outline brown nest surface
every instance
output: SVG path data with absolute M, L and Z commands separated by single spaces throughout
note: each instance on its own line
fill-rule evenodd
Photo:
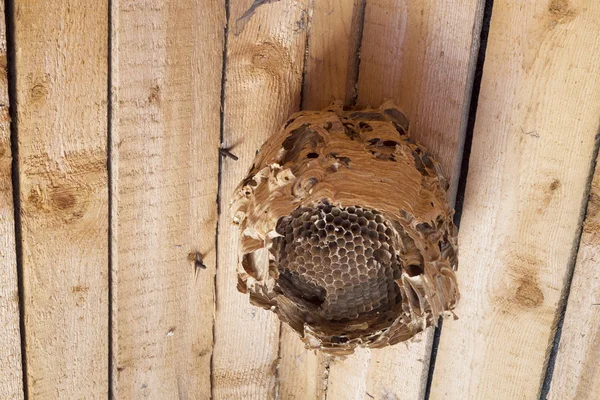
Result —
M 377 109 L 345 111 L 337 104 L 319 112 L 302 112 L 295 114 L 261 147 L 247 176 L 236 189 L 232 203 L 233 220 L 240 228 L 240 260 L 238 268 L 238 290 L 249 295 L 252 304 L 271 310 L 295 330 L 309 347 L 340 355 L 352 353 L 356 346 L 379 348 L 409 339 L 454 308 L 459 297 L 455 274 L 457 266 L 457 234 L 446 198 L 447 183 L 439 164 L 425 148 L 409 137 L 407 118 L 389 101 Z

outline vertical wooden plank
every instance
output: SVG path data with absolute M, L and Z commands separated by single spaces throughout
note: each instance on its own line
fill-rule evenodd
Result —
M 108 390 L 108 225 L 107 142 L 107 84 L 108 10 L 106 1 L 91 2 L 80 0 L 57 2 L 45 0 L 19 0 L 14 2 L 16 58 L 16 83 L 20 194 L 22 223 L 23 275 L 28 394 L 30 398 L 104 398 Z
M 313 2 L 309 23 L 307 56 L 303 89 L 303 100 L 302 109 L 307 110 L 319 110 L 325 108 L 335 101 L 341 100 L 347 105 L 351 105 L 355 101 L 356 91 L 356 81 L 358 76 L 359 56 L 358 52 L 360 43 L 364 14 L 365 0 L 327 0 Z
M 407 1 L 375 0 L 367 2 L 361 50 L 361 58 L 358 85 L 358 105 L 379 106 L 385 99 L 393 99 L 406 113 L 411 123 L 410 134 L 429 148 L 441 163 L 450 183 L 449 200 L 453 204 L 457 186 L 466 126 L 484 4 L 483 0 L 464 0 L 456 2 L 443 2 L 431 0 Z M 414 341 L 378 350 L 359 352 L 342 362 L 331 363 L 327 399 L 382 398 L 416 399 L 424 397 L 432 340 L 433 329 L 428 329 Z M 368 365 L 366 373 L 363 365 Z
M 0 369 L 2 373 L 0 379 L 0 398 L 7 399 L 23 399 L 20 330 L 19 301 L 16 257 L 12 175 L 12 158 L 10 136 L 10 125 L 7 66 L 6 29 L 4 18 L 0 18 L 0 277 L 0 332 Z M 0 17 L 4 17 L 5 9 L 4 1 L 0 1 Z
M 573 399 L 571 400 L 596 399 L 600 393 L 600 370 L 598 359 L 600 352 L 600 267 L 600 199 L 600 165 L 597 160 L 596 169 L 591 188 L 586 217 L 580 242 L 579 250 L 563 325 L 548 398 L 558 400 Z
M 458 180 L 474 70 L 479 41 L 484 0 L 463 0 L 456 2 L 442 2 L 430 0 L 409 1 L 377 0 L 368 3 L 366 8 L 358 89 L 358 104 L 377 106 L 385 99 L 393 99 L 406 112 L 411 124 L 410 135 L 428 147 L 441 163 L 450 183 L 449 197 L 453 202 Z
M 254 2 L 247 0 L 231 3 L 226 73 L 223 147 L 230 147 L 239 158 L 238 162 L 228 158 L 222 159 L 221 207 L 222 212 L 219 224 L 219 267 L 217 271 L 217 306 L 213 367 L 214 399 L 261 399 L 274 398 L 276 394 L 279 330 L 279 321 L 274 313 L 249 305 L 247 296 L 236 292 L 236 267 L 238 260 L 238 233 L 229 216 L 229 204 L 233 190 L 245 175 L 258 149 L 271 134 L 276 131 L 290 114 L 299 109 L 306 36 L 304 27 L 308 16 L 308 1 L 285 0 L 260 6 L 250 18 L 243 30 L 235 23 Z
M 209 398 L 211 394 L 211 366 L 214 313 L 214 284 L 216 258 L 215 237 L 217 218 L 218 163 L 220 128 L 221 77 L 225 19 L 225 3 L 218 0 L 187 2 L 113 0 L 113 121 L 112 125 L 113 209 L 117 210 L 113 223 L 114 315 L 114 382 L 113 395 L 117 398 Z
M 368 375 L 373 356 L 377 350 L 372 351 L 369 349 L 358 349 L 356 352 L 345 360 L 339 360 L 330 362 L 329 376 L 326 399 L 331 399 L 340 400 L 344 399 L 351 400 L 365 400 L 373 398 L 390 399 L 395 398 L 387 395 L 391 393 L 386 390 L 376 396 L 370 392 L 367 382 Z M 383 373 L 390 375 L 394 375 L 394 371 L 386 370 Z M 415 398 L 410 393 L 405 398 Z
M 600 101 L 600 3 L 594 0 L 551 1 L 494 3 L 469 169 L 460 235 L 460 267 L 458 273 L 462 297 L 456 312 L 461 319 L 444 325 L 435 369 L 431 398 L 440 399 L 488 398 L 502 399 L 538 398 L 545 371 L 545 363 L 552 342 L 559 303 L 579 226 L 583 200 L 599 124 Z
M 281 399 L 291 399 L 289 400 L 302 399 L 310 400 L 317 399 L 324 399 L 328 378 L 329 357 L 320 352 L 311 351 L 304 348 L 304 344 L 299 338 L 297 333 L 291 329 L 288 325 L 282 323 L 281 328 L 279 361 L 277 366 L 279 379 L 279 394 Z
M 355 90 L 358 68 L 358 50 L 364 12 L 364 0 L 356 0 L 352 2 L 344 0 L 313 1 L 308 26 L 308 44 L 303 87 L 303 110 L 316 110 L 325 108 L 334 101 L 339 100 L 350 106 L 355 99 Z M 282 399 L 302 399 L 311 400 L 324 398 L 328 379 L 329 357 L 319 352 L 306 350 L 297 333 L 285 324 L 281 324 L 280 357 L 278 366 L 279 386 L 279 394 Z

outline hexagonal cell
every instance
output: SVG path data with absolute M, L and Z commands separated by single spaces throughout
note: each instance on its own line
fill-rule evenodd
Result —
M 401 272 L 401 267 L 396 260 L 394 244 L 388 233 L 394 233 L 386 224 L 385 218 L 375 211 L 353 206 L 345 209 L 328 205 L 318 205 L 313 208 L 304 208 L 296 211 L 289 217 L 280 219 L 277 232 L 286 232 L 285 236 L 275 238 L 271 252 L 278 262 L 277 267 L 280 272 L 289 277 L 289 271 L 296 271 L 293 279 L 286 284 L 295 284 L 298 290 L 322 290 L 324 297 L 322 304 L 315 312 L 325 319 L 338 321 L 356 318 L 365 313 L 391 306 L 402 300 L 397 286 L 394 280 Z

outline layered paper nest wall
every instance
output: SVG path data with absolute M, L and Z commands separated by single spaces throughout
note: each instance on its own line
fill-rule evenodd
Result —
M 388 102 L 377 109 L 344 111 L 339 104 L 318 112 L 302 112 L 295 114 L 260 149 L 248 174 L 235 191 L 231 209 L 234 221 L 240 228 L 240 261 L 238 267 L 238 290 L 249 295 L 252 304 L 271 310 L 298 332 L 308 347 L 339 355 L 351 354 L 356 346 L 377 348 L 407 340 L 454 308 L 459 297 L 455 274 L 457 266 L 457 234 L 446 198 L 447 183 L 439 164 L 427 150 L 410 138 L 408 120 L 396 106 Z

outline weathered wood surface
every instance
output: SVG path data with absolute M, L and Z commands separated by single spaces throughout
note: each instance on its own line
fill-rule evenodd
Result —
M 211 391 L 210 373 L 213 342 L 215 264 L 216 260 L 215 237 L 217 219 L 218 155 L 220 132 L 221 75 L 225 19 L 225 4 L 216 0 L 199 3 L 162 1 L 142 2 L 120 0 L 113 3 L 113 45 L 112 50 L 113 84 L 112 113 L 113 227 L 112 231 L 114 367 L 113 396 L 120 398 L 209 398 Z
M 385 99 L 392 99 L 406 112 L 411 124 L 410 135 L 428 147 L 441 163 L 450 182 L 449 199 L 453 205 L 458 181 L 466 126 L 484 2 L 480 0 L 463 1 L 459 4 L 427 0 L 401 2 L 390 0 L 367 1 L 360 56 L 358 87 L 358 105 L 379 106 Z M 328 399 L 383 398 L 394 396 L 398 399 L 424 397 L 432 340 L 433 329 L 428 329 L 414 341 L 375 351 L 361 351 L 342 362 L 331 363 L 329 372 Z
M 368 2 L 365 17 L 358 86 L 358 104 L 377 106 L 385 99 L 392 99 L 405 110 L 411 124 L 411 136 L 427 146 L 440 162 L 450 182 L 449 198 L 453 204 L 457 185 L 467 121 L 484 5 L 484 0 L 464 0 L 460 2 L 443 2 L 431 0 L 407 1 L 378 0 Z
M 0 398 L 7 399 L 23 399 L 19 308 L 14 211 L 13 205 L 12 162 L 12 155 L 10 137 L 10 125 L 7 66 L 6 29 L 4 18 L 0 18 L 0 25 L 0 328 L 0 386 Z M 0 1 L 0 16 L 5 15 L 4 1 Z
M 364 0 L 356 0 L 352 2 L 344 0 L 313 1 L 308 17 L 308 46 L 303 81 L 302 106 L 303 110 L 318 110 L 326 107 L 335 101 L 341 100 L 347 105 L 352 105 L 355 99 L 358 68 L 358 49 L 363 20 Z M 321 399 L 325 398 L 328 379 L 329 357 L 319 352 L 306 350 L 298 335 L 288 326 L 282 323 L 281 330 L 278 368 L 279 384 L 279 394 L 282 399 Z
M 596 161 L 596 169 L 590 192 L 586 218 L 583 228 L 573 279 L 570 290 L 566 312 L 548 398 L 559 400 L 573 399 L 571 400 L 596 399 L 600 393 L 600 364 L 597 359 L 600 352 L 600 193 L 600 165 Z M 600 115 L 600 106 L 597 104 L 596 115 Z
M 249 305 L 247 296 L 236 291 L 236 267 L 238 260 L 238 233 L 229 216 L 229 204 L 233 190 L 245 175 L 257 150 L 268 136 L 280 128 L 284 120 L 293 112 L 299 110 L 306 39 L 305 25 L 308 17 L 308 1 L 285 0 L 260 6 L 245 25 L 236 22 L 253 3 L 247 0 L 231 3 L 228 39 L 226 79 L 225 86 L 223 145 L 240 158 L 237 162 L 227 157 L 222 159 L 221 212 L 219 221 L 216 318 L 213 363 L 213 394 L 215 399 L 261 399 L 275 398 L 279 380 L 277 367 L 280 330 L 280 324 L 275 314 Z
M 313 1 L 308 22 L 308 51 L 306 60 L 303 89 L 303 100 L 302 109 L 307 110 L 319 110 L 325 108 L 335 101 L 341 101 L 348 105 L 352 105 L 356 99 L 356 83 L 358 75 L 359 59 L 359 50 L 364 16 L 365 0 L 327 0 L 323 1 Z
M 27 387 L 29 398 L 105 398 L 108 390 L 108 206 L 107 155 L 108 1 L 75 0 L 65 3 L 43 0 L 19 0 L 14 2 L 14 20 L 18 157 L 22 227 L 24 320 L 26 341 Z
M 493 398 L 497 399 L 538 398 L 545 373 L 545 363 L 553 339 L 559 306 L 580 225 L 581 214 L 599 122 L 600 98 L 600 3 L 594 0 L 561 1 L 553 0 L 526 3 L 494 2 L 467 183 L 464 208 L 459 239 L 460 243 L 459 281 L 461 285 L 462 298 L 456 312 L 460 319 L 444 325 L 433 380 L 431 399 Z
M 11 153 L 4 18 L 0 27 L 0 123 L 0 325 L 0 398 L 105 398 L 110 389 L 114 398 L 317 399 L 421 399 L 425 392 L 433 329 L 427 331 L 415 341 L 375 351 L 362 349 L 342 362 L 305 349 L 296 335 L 270 312 L 255 308 L 236 290 L 237 228 L 230 223 L 228 200 L 261 145 L 294 110 L 323 108 L 335 100 L 374 106 L 393 98 L 411 120 L 411 135 L 428 146 L 441 162 L 451 183 L 449 198 L 453 204 L 456 193 L 484 1 L 312 0 L 264 2 L 246 19 L 237 23 L 254 1 L 230 2 L 229 29 L 226 33 L 226 3 L 220 0 L 189 2 L 115 0 L 110 3 L 75 0 L 61 5 L 42 0 L 15 0 L 9 20 L 14 30 L 17 155 Z M 538 398 L 572 264 L 576 264 L 548 399 L 595 399 L 600 391 L 600 370 L 595 356 L 600 350 L 599 200 L 600 172 L 595 172 L 579 252 L 575 254 L 592 159 L 600 125 L 600 5 L 594 0 L 547 0 L 524 4 L 495 1 L 461 224 L 459 276 L 462 299 L 456 312 L 460 319 L 444 324 L 431 390 L 431 399 L 496 398 Z M 23 392 L 16 245 L 22 245 L 23 315 L 27 394 Z M 17 156 L 21 226 L 15 229 L 11 162 Z M 240 159 L 219 158 L 219 147 L 227 148 Z

